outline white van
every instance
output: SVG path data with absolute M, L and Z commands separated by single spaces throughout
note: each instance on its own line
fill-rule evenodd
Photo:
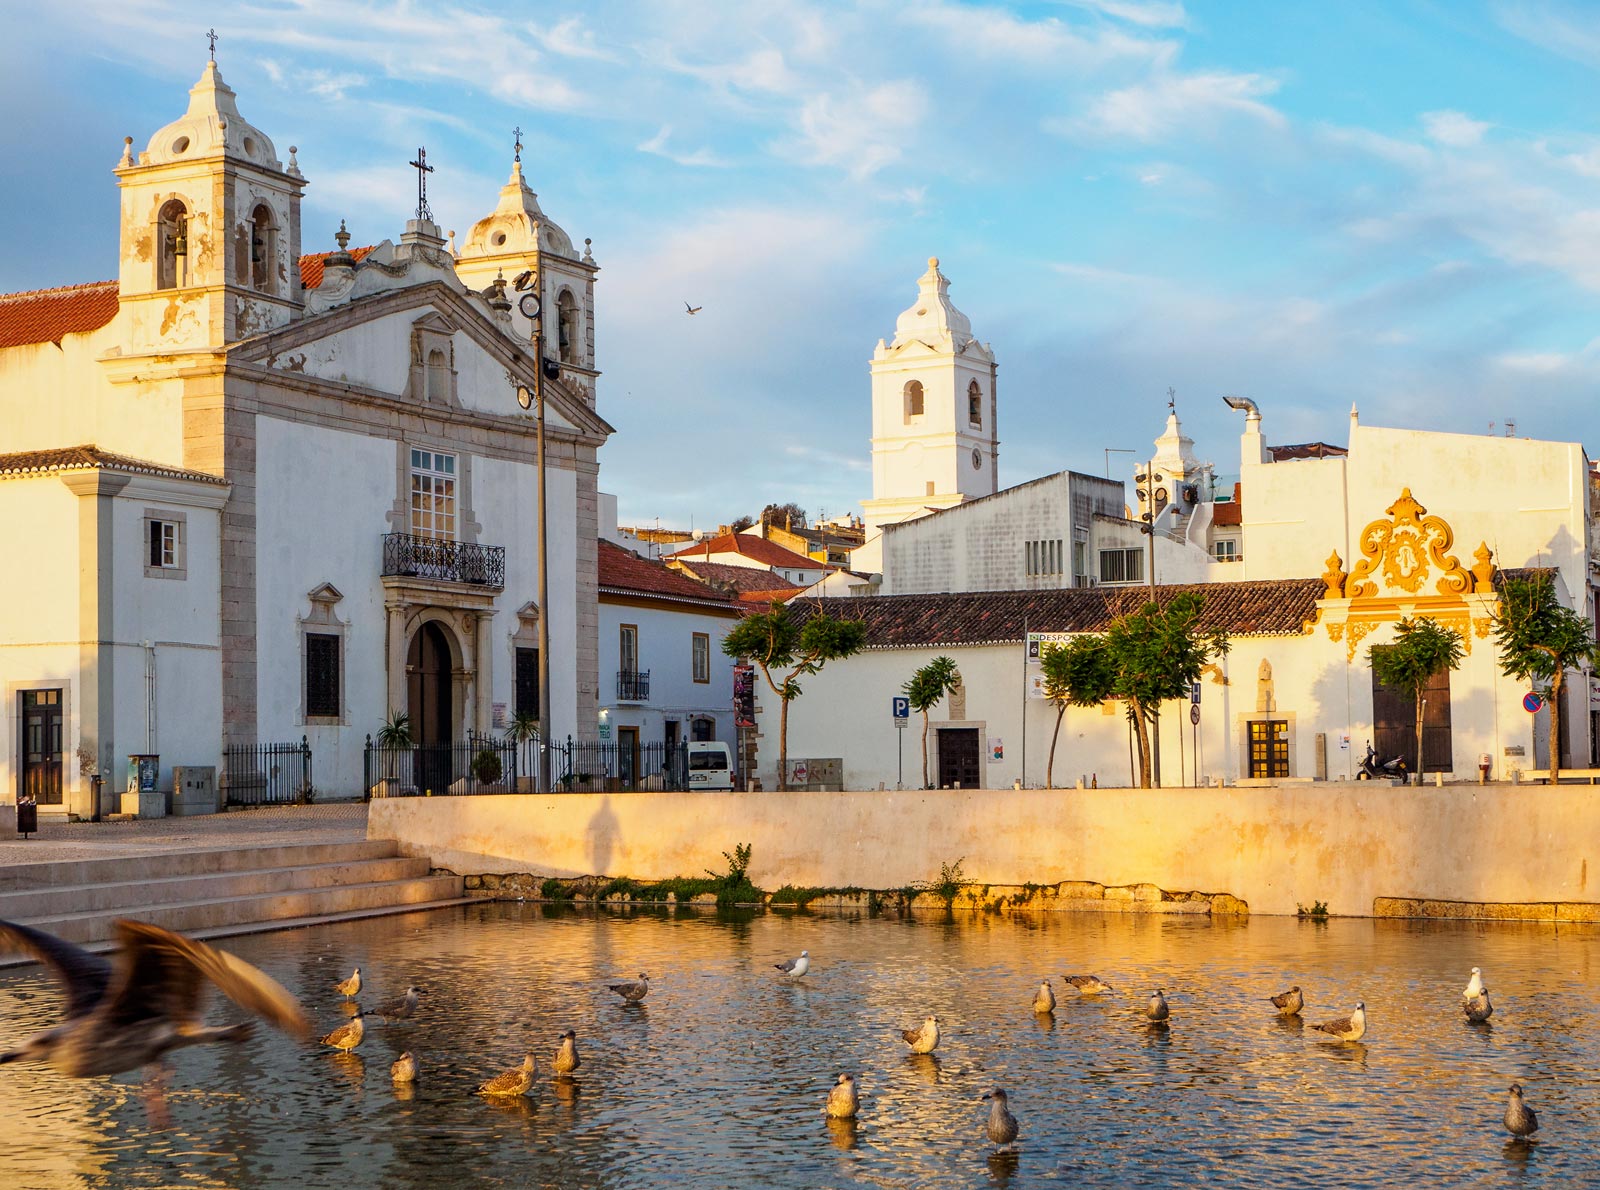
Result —
M 687 744 L 688 770 L 688 787 L 691 791 L 702 790 L 718 790 L 731 791 L 733 787 L 731 753 L 727 744 L 715 741 L 692 741 Z

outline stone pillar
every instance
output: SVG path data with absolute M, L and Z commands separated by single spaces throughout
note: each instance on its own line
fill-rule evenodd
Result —
M 393 710 L 406 710 L 408 698 L 406 664 L 407 653 L 406 624 L 408 605 L 402 600 L 390 600 L 385 603 L 386 615 L 386 698 L 381 715 L 386 721 Z

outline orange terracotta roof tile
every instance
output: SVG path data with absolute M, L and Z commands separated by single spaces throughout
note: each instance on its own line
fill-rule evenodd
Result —
M 183 479 L 225 486 L 227 481 L 214 475 L 106 451 L 92 444 L 86 444 L 73 447 L 0 454 L 0 477 L 14 477 L 82 470 L 102 469 Z
M 784 602 L 804 592 L 808 588 L 791 586 L 775 589 L 763 590 L 741 591 L 738 596 L 739 602 L 750 604 L 769 604 L 773 602 Z
M 735 553 L 768 566 L 784 566 L 792 568 L 830 570 L 835 569 L 806 556 L 802 555 L 752 534 L 738 533 L 709 538 L 691 547 L 666 556 L 671 560 L 691 561 L 697 559 L 710 562 L 718 553 Z
M 781 578 L 770 569 L 703 561 L 698 559 L 679 557 L 674 560 L 672 568 L 712 587 L 740 593 L 746 591 L 768 591 L 774 589 L 775 585 L 783 585 Z
M 299 260 L 299 264 L 302 286 L 306 289 L 317 289 L 323 281 L 325 261 L 332 252 L 302 255 Z M 350 255 L 358 262 L 363 259 L 375 249 L 376 244 L 350 250 Z
M 643 595 L 729 607 L 732 601 L 724 594 L 668 568 L 661 563 L 646 559 L 605 539 L 599 539 L 598 580 L 601 591 Z
M 118 285 L 116 281 L 101 281 L 91 283 L 18 293 L 0 295 L 0 348 L 40 343 L 59 343 L 66 335 L 91 332 L 108 324 L 118 310 Z

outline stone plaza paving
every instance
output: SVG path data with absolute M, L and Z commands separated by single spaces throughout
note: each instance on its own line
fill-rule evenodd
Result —
M 210 815 L 94 823 L 76 822 L 40 815 L 40 831 L 27 840 L 19 836 L 0 842 L 0 868 L 16 864 L 127 857 L 190 850 L 209 850 L 294 844 L 343 843 L 366 839 L 367 805 L 361 801 L 307 806 L 292 805 L 257 807 Z

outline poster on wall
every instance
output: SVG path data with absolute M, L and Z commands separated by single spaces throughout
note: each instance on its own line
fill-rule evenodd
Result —
M 1027 691 L 1027 698 L 1045 700 L 1042 665 L 1042 658 L 1049 646 L 1064 643 L 1072 639 L 1073 634 L 1061 632 L 1028 632 L 1026 639 L 1025 668 Z
M 992 764 L 1004 762 L 1004 747 L 1002 737 L 988 737 L 988 762 Z

